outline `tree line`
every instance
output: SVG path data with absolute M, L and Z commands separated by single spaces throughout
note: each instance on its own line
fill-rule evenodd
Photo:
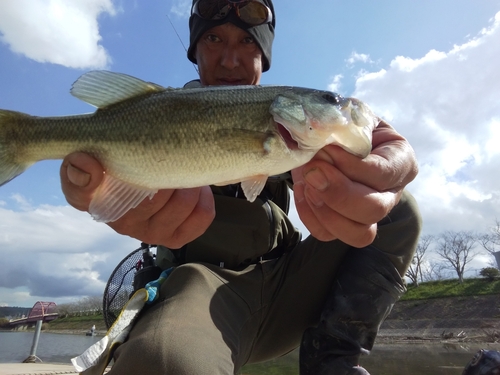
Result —
M 77 301 L 69 303 L 61 304 L 57 304 L 57 309 L 60 318 L 71 316 L 80 316 L 102 314 L 103 310 L 103 301 L 102 296 L 86 296 Z
M 420 239 L 411 264 L 406 275 L 416 287 L 421 282 L 445 279 L 444 272 L 449 271 L 455 273 L 460 283 L 463 282 L 465 274 L 468 270 L 470 263 L 478 254 L 485 253 L 492 256 L 492 260 L 489 267 L 482 268 L 480 275 L 492 279 L 500 275 L 500 261 L 495 262 L 495 255 L 500 249 L 500 221 L 496 219 L 495 224 L 490 233 L 477 233 L 469 231 L 446 231 L 438 235 L 424 235 Z M 429 261 L 429 249 L 433 244 L 438 261 Z

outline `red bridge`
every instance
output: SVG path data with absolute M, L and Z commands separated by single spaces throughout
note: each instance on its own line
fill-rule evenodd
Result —
M 33 325 L 39 320 L 46 322 L 52 321 L 58 317 L 57 307 L 54 302 L 47 302 L 37 301 L 33 307 L 27 317 L 22 318 L 13 320 L 8 323 L 12 326 L 24 326 Z

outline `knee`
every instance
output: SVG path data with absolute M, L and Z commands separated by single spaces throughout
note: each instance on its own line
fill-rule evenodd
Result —
M 111 375 L 144 374 L 157 375 L 170 374 L 189 375 L 194 374 L 207 375 L 211 375 L 215 373 L 226 374 L 233 374 L 228 371 L 225 372 L 216 370 L 220 363 L 212 363 L 213 359 L 209 358 L 206 354 L 211 352 L 207 346 L 204 350 L 200 350 L 199 345 L 196 340 L 187 341 L 185 336 L 178 334 L 174 331 L 159 339 L 150 335 L 144 335 L 140 338 L 136 338 L 129 340 L 120 346 L 116 351 L 114 357 L 114 364 L 108 374 Z M 193 337 L 191 333 L 188 337 Z

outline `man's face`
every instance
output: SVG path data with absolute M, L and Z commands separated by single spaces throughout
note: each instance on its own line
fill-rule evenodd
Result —
M 255 85 L 259 84 L 262 73 L 262 52 L 250 34 L 230 23 L 226 23 L 222 25 L 214 27 L 205 32 L 199 40 L 196 46 L 195 56 L 198 65 L 201 83 L 206 86 L 211 85 Z

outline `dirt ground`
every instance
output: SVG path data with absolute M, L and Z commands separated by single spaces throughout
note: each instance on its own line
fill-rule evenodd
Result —
M 392 311 L 382 326 L 377 341 L 389 342 L 396 341 L 447 341 L 470 342 L 500 342 L 500 295 L 464 297 L 441 298 L 415 301 L 400 301 L 396 303 Z

